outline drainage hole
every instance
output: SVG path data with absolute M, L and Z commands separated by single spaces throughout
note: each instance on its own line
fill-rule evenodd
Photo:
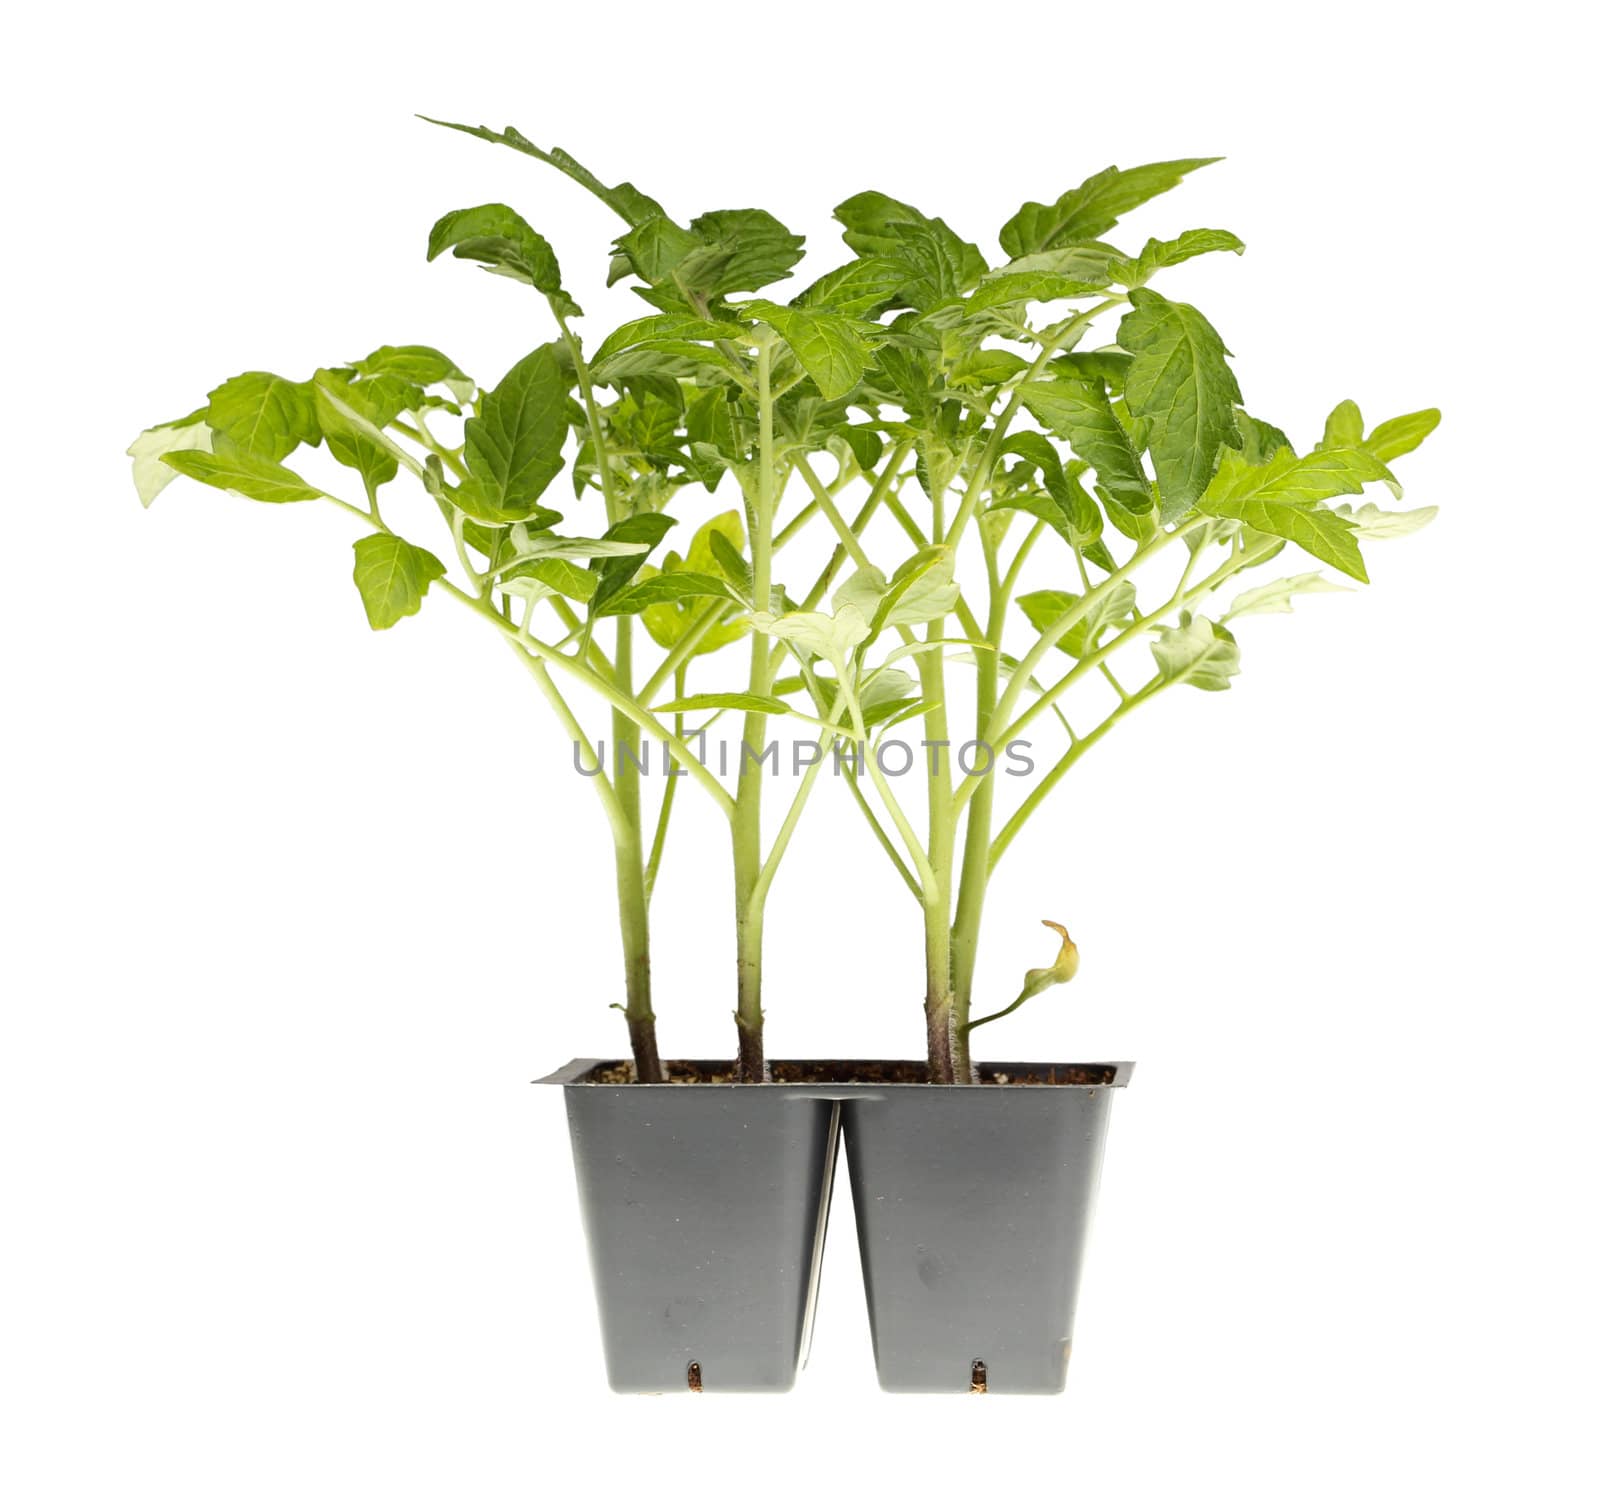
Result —
M 971 1371 L 970 1393 L 986 1393 L 988 1389 L 987 1367 L 985 1362 L 980 1359 L 973 1362 Z
M 690 1391 L 698 1394 L 703 1391 L 702 1373 L 700 1363 L 696 1361 L 690 1361 L 687 1368 L 687 1384 Z

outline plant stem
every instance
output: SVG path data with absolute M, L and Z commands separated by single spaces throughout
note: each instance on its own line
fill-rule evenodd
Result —
M 519 651 L 518 657 L 532 675 L 566 729 L 580 747 L 586 764 L 598 770 L 593 778 L 610 822 L 613 838 L 616 880 L 625 968 L 626 1016 L 637 1081 L 662 1082 L 663 1074 L 656 1041 L 651 996 L 647 893 L 644 889 L 636 820 L 631 822 L 613 784 L 599 767 L 600 761 L 573 712 L 551 680 L 544 661 Z
M 1238 550 L 1196 585 L 1183 589 L 1192 571 L 1193 561 L 1178 583 L 1179 588 L 1159 609 L 1140 618 L 1109 642 L 1083 659 L 1044 694 L 1006 730 L 1008 737 L 1020 732 L 1048 702 L 1051 706 L 1072 681 L 1103 662 L 1112 652 L 1147 630 L 1157 619 L 1208 596 L 1228 578 L 1259 563 L 1273 548 L 1267 543 L 1253 550 Z M 1073 736 L 1072 745 L 1014 811 L 988 850 L 987 872 L 991 874 L 1016 835 L 1072 766 L 1137 706 L 1142 706 L 1169 686 L 1184 684 L 1182 675 L 1171 680 L 1157 676 L 1123 699 L 1099 724 L 1081 737 Z
M 914 656 L 919 670 L 922 698 L 929 706 L 923 717 L 929 760 L 927 780 L 928 812 L 928 864 L 940 878 L 939 886 L 923 894 L 926 986 L 924 1001 L 930 1078 L 936 1082 L 955 1082 L 956 1005 L 951 968 L 951 880 L 954 852 L 955 819 L 951 796 L 951 752 L 945 692 L 943 633 L 942 622 L 934 621 L 927 628 L 928 651 Z
M 649 895 L 642 838 L 638 752 L 634 722 L 621 706 L 613 704 L 611 721 L 615 762 L 613 784 L 623 816 L 623 829 L 614 836 L 614 855 L 621 936 L 625 963 L 625 1013 L 634 1057 L 636 1080 L 651 1083 L 663 1081 L 655 1032 L 650 965 Z M 609 525 L 620 521 L 623 505 L 615 489 L 607 442 L 587 363 L 557 301 L 551 297 L 549 305 L 572 358 L 586 416 Z M 623 697 L 633 698 L 633 618 L 623 614 L 617 618 L 611 680 Z
M 652 1007 L 650 959 L 649 904 L 644 882 L 644 859 L 636 822 L 627 828 L 614 845 L 616 883 L 625 965 L 626 1000 L 624 1012 L 627 1021 L 637 1081 L 656 1084 L 664 1079 L 655 1036 L 655 1018 Z
M 972 993 L 989 873 L 989 845 L 996 788 L 993 766 L 998 755 L 992 746 L 985 756 L 988 762 L 971 796 L 966 815 L 966 832 L 961 864 L 960 889 L 953 926 L 952 971 L 957 1029 L 953 1050 L 955 1072 L 962 1082 L 971 1079 L 973 1068 L 969 1046 Z M 994 554 L 985 541 L 990 583 L 990 608 L 987 639 L 994 647 L 992 651 L 976 650 L 975 727 L 986 730 L 998 700 L 1000 649 L 1005 619 L 1022 557 L 1038 535 L 1037 528 L 1029 534 L 1006 576 L 1000 579 Z
M 676 762 L 668 762 L 666 773 L 666 786 L 659 808 L 656 828 L 645 870 L 645 892 L 647 904 L 652 897 L 662 858 L 678 782 Z M 687 673 L 685 668 L 679 667 L 674 676 L 675 697 L 680 699 L 685 695 Z M 674 731 L 681 739 L 684 729 L 684 718 L 682 712 L 674 715 Z
M 832 528 L 849 557 L 859 569 L 869 568 L 871 564 L 852 527 L 844 519 L 828 490 L 803 455 L 797 454 L 794 459 L 794 466 L 811 491 L 815 502 Z
M 993 747 L 1002 748 L 1036 712 L 1044 710 L 1047 703 L 1043 697 L 1017 723 L 1010 723 L 1016 704 L 1043 658 L 1107 593 L 1156 553 L 1188 531 L 1183 527 L 1170 533 L 1164 532 L 1157 535 L 1045 630 L 1034 645 L 1009 674 L 1006 685 L 979 735 Z M 953 797 L 959 811 L 973 795 L 980 783 L 977 775 L 966 777 Z M 1067 680 L 1055 688 L 1056 695 L 1066 688 Z
M 614 786 L 624 815 L 624 833 L 614 844 L 618 905 L 625 964 L 626 991 L 624 1012 L 628 1025 L 638 1082 L 662 1082 L 662 1072 L 655 1036 L 650 964 L 649 902 L 642 837 L 638 762 L 633 722 L 621 709 L 612 709 L 612 730 L 615 754 Z M 623 695 L 632 695 L 632 618 L 624 615 L 617 617 L 613 675 Z
M 1123 296 L 1113 296 L 1078 314 L 1071 316 L 1041 335 L 1039 355 L 1015 382 L 1006 406 L 995 419 L 990 437 L 980 457 L 950 530 L 948 542 L 955 545 L 974 513 L 1000 456 L 1006 433 L 1021 401 L 1020 387 L 1037 377 L 1053 354 L 1067 342 L 1079 338 L 1097 316 L 1127 301 Z
M 760 1082 L 765 1080 L 764 1017 L 762 1006 L 762 952 L 765 893 L 760 883 L 763 864 L 760 809 L 763 786 L 762 752 L 766 744 L 767 716 L 754 710 L 745 714 L 732 825 L 736 917 L 738 1072 L 741 1082 Z M 759 423 L 759 469 L 756 496 L 749 500 L 751 553 L 754 600 L 758 611 L 770 610 L 772 533 L 777 491 L 774 447 L 774 411 L 771 378 L 771 337 L 762 337 L 757 346 L 757 384 Z M 751 695 L 770 695 L 772 664 L 767 635 L 752 630 L 749 682 Z
M 1080 738 L 1075 738 L 1068 750 L 1036 785 L 1004 825 L 979 863 L 987 880 L 1020 830 L 1078 759 L 1136 707 L 1143 704 L 1168 686 L 1182 682 L 1157 676 L 1125 700 L 1094 728 Z
M 1085 654 L 1070 671 L 1044 690 L 1036 700 L 998 735 L 1003 743 L 1016 738 L 1041 714 L 1054 706 L 1061 696 L 1086 674 L 1099 667 L 1114 653 L 1149 630 L 1169 614 L 1187 607 L 1209 595 L 1225 580 L 1261 561 L 1274 548 L 1270 543 L 1251 550 L 1237 552 L 1196 585 L 1175 593 L 1157 609 L 1140 617 L 1104 644 Z
M 622 694 L 612 680 L 589 665 L 532 636 L 525 626 L 520 629 L 478 598 L 446 578 L 438 581 L 436 586 L 489 623 L 528 658 L 559 667 L 562 674 L 570 676 L 615 709 L 622 711 L 640 731 L 663 742 L 724 814 L 732 817 L 735 801 L 687 745 L 634 697 Z M 369 512 L 331 494 L 323 493 L 323 498 L 386 534 L 394 532 L 372 518 Z

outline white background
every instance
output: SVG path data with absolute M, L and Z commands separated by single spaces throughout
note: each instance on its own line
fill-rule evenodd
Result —
M 891 7 L 161 6 L 13 17 L 8 43 L 3 678 L 3 1038 L 0 1042 L 1 1495 L 14 1504 L 517 1503 L 568 1488 L 672 1502 L 1022 1492 L 1147 1503 L 1592 1501 L 1595 1342 L 1592 625 L 1593 416 L 1588 43 L 1540 3 L 1477 20 L 1474 6 Z M 1049 947 L 1036 919 L 1059 912 L 1083 944 L 1081 977 L 995 1029 L 991 1055 L 1140 1060 L 1118 1104 L 1068 1393 L 1054 1400 L 886 1398 L 874 1390 L 847 1199 L 837 1203 L 813 1363 L 789 1398 L 615 1398 L 604 1389 L 558 1096 L 530 1078 L 621 1044 L 607 846 L 598 812 L 524 676 L 443 602 L 381 637 L 367 632 L 349 576 L 350 520 L 310 505 L 276 511 L 179 484 L 141 513 L 121 447 L 248 367 L 300 375 L 387 342 L 434 342 L 489 378 L 546 335 L 519 288 L 422 252 L 437 213 L 490 198 L 514 202 L 554 241 L 595 330 L 640 308 L 601 282 L 612 217 L 548 168 L 412 120 L 412 110 L 517 126 L 651 192 L 679 215 L 756 201 L 808 236 L 819 272 L 843 257 L 828 210 L 866 186 L 908 199 L 985 244 L 1023 198 L 1049 198 L 1110 161 L 1229 155 L 1131 220 L 1122 240 L 1222 224 L 1250 246 L 1167 278 L 1223 331 L 1251 407 L 1308 441 L 1335 400 L 1355 396 L 1373 419 L 1438 403 L 1445 425 L 1403 468 L 1410 503 L 1443 509 L 1424 535 L 1371 550 L 1372 588 L 1241 624 L 1245 671 L 1226 697 L 1175 692 L 1091 755 L 997 881 L 981 993 L 996 998 Z M 917 919 L 835 791 L 825 791 L 774 894 L 768 987 L 772 1054 L 918 1054 Z M 729 879 L 716 825 L 691 798 L 656 908 L 658 1008 L 671 1054 L 730 1050 Z

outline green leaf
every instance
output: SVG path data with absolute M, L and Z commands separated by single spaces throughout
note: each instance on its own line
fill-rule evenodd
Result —
M 919 551 L 897 568 L 892 578 L 886 579 L 880 569 L 869 565 L 856 570 L 834 593 L 831 601 L 836 614 L 849 608 L 868 620 L 873 638 L 886 626 L 907 626 L 937 620 L 953 611 L 960 592 L 954 581 L 954 559 L 944 547 L 930 546 Z
M 464 456 L 470 477 L 454 493 L 454 499 L 470 516 L 489 523 L 511 522 L 531 515 L 538 498 L 562 467 L 562 446 L 568 430 L 567 409 L 568 384 L 554 347 L 546 344 L 522 359 L 493 390 L 482 395 L 477 414 L 465 423 Z
M 702 244 L 697 237 L 662 214 L 641 223 L 617 239 L 615 246 L 633 272 L 651 285 L 667 280 L 678 265 Z
M 1436 506 L 1400 511 L 1382 511 L 1374 504 L 1368 503 L 1355 510 L 1348 504 L 1340 505 L 1332 510 L 1337 516 L 1349 519 L 1358 538 L 1378 540 L 1401 537 L 1414 533 L 1432 521 L 1439 511 Z
M 1096 495 L 1105 511 L 1106 517 L 1116 531 L 1134 542 L 1142 544 L 1151 539 L 1160 531 L 1159 519 L 1155 510 L 1151 509 L 1136 513 L 1126 509 L 1109 493 L 1097 486 Z M 1085 558 L 1090 558 L 1086 550 Z
M 218 435 L 213 438 L 213 451 L 195 449 L 166 452 L 161 458 L 172 470 L 215 487 L 253 500 L 271 503 L 285 503 L 316 499 L 324 494 L 297 474 L 276 462 L 240 448 L 224 436 Z
M 430 262 L 449 248 L 457 258 L 476 260 L 492 271 L 534 286 L 538 291 L 561 299 L 564 314 L 581 312 L 562 288 L 558 260 L 548 242 L 508 205 L 491 203 L 449 212 L 436 222 L 429 235 L 428 258 Z
M 1379 461 L 1388 462 L 1417 448 L 1438 425 L 1441 415 L 1437 408 L 1429 408 L 1380 423 L 1365 440 L 1365 446 Z
M 1346 399 L 1340 402 L 1328 415 L 1319 449 L 1348 448 L 1361 446 L 1364 434 L 1364 421 L 1359 407 L 1351 400 Z
M 393 479 L 399 468 L 401 448 L 381 432 L 401 412 L 413 408 L 421 396 L 420 389 L 392 376 L 381 376 L 354 383 L 347 382 L 334 371 L 318 370 L 313 381 L 317 418 L 330 451 L 337 461 L 358 471 L 369 492 Z
M 1054 358 L 1048 365 L 1055 374 L 1071 378 L 1105 381 L 1109 390 L 1120 393 L 1133 359 L 1125 352 L 1108 349 L 1069 352 Z
M 729 510 L 703 523 L 693 536 L 684 561 L 684 568 L 691 572 L 716 576 L 724 581 L 735 582 L 749 574 L 741 553 L 744 546 L 745 534 L 743 519 L 738 510 Z M 725 563 L 714 548 L 714 534 L 730 545 L 740 567 L 736 577 L 729 574 Z
M 1136 261 L 1123 261 L 1116 266 L 1116 280 L 1131 288 L 1144 285 L 1160 270 L 1211 252 L 1226 251 L 1242 254 L 1245 248 L 1241 240 L 1229 231 L 1210 229 L 1195 229 L 1184 232 L 1174 240 L 1148 239 Z
M 447 355 L 431 347 L 422 345 L 386 346 L 380 347 L 353 365 L 357 375 L 364 377 L 390 377 L 421 387 L 445 385 L 458 403 L 470 401 L 476 385 Z
M 736 590 L 745 602 L 752 602 L 754 590 L 753 567 L 742 555 L 743 527 L 736 536 L 717 529 L 707 534 L 707 541 L 720 573 Z
M 990 511 L 1013 509 L 1026 512 L 1047 522 L 1071 545 L 1079 548 L 1097 540 L 1103 530 L 1100 512 L 1077 478 L 1083 467 L 1080 462 L 1064 469 L 1050 441 L 1042 435 L 1018 432 L 1011 435 L 1002 450 L 1001 455 L 1017 455 L 1039 472 L 1049 494 L 1046 499 L 1030 495 L 1003 495 L 992 502 Z
M 884 444 L 881 432 L 869 425 L 842 425 L 829 435 L 829 449 L 842 460 L 847 452 L 852 455 L 862 471 L 868 471 L 877 465 L 883 454 Z
M 870 352 L 854 321 L 838 315 L 780 306 L 765 300 L 757 300 L 745 306 L 744 312 L 767 323 L 785 339 L 794 355 L 826 400 L 840 399 L 855 388 L 865 370 Z
M 748 343 L 750 333 L 741 326 L 730 322 L 703 319 L 695 315 L 666 313 L 647 316 L 624 323 L 606 337 L 591 359 L 591 365 L 597 368 L 622 351 L 642 345 L 651 346 L 664 342 L 674 343 L 725 340 Z
M 845 226 L 845 243 L 862 257 L 883 256 L 899 268 L 898 285 L 892 297 L 914 309 L 927 310 L 949 301 L 975 284 L 988 268 L 978 248 L 962 239 L 941 219 L 927 217 L 912 206 L 875 191 L 862 192 L 836 206 L 833 216 Z
M 689 229 L 705 243 L 705 250 L 691 253 L 676 270 L 685 285 L 710 298 L 719 298 L 734 292 L 751 292 L 791 276 L 790 269 L 803 258 L 804 237 L 794 234 L 771 214 L 759 209 L 711 211 L 692 220 Z
M 918 552 L 895 570 L 872 618 L 874 633 L 885 626 L 912 626 L 939 620 L 953 612 L 960 595 L 960 588 L 954 579 L 955 559 L 951 552 L 939 546 L 932 546 Z
M 714 710 L 731 710 L 779 714 L 788 714 L 793 708 L 777 698 L 745 692 L 695 694 L 667 702 L 651 708 L 657 714 Z
M 1006 382 L 1028 367 L 1029 363 L 1013 352 L 1003 349 L 978 346 L 968 350 L 956 362 L 950 372 L 950 383 L 956 386 L 978 387 L 991 386 Z
M 1057 648 L 1078 659 L 1099 646 L 1101 634 L 1108 628 L 1124 629 L 1132 624 L 1136 615 L 1136 592 L 1131 582 L 1123 581 L 1098 595 L 1083 616 L 1073 624 L 1056 644 Z M 1035 630 L 1042 634 L 1083 601 L 1082 594 L 1058 590 L 1040 590 L 1017 597 L 1017 603 Z
M 1082 548 L 1083 558 L 1109 574 L 1117 568 L 1117 563 L 1103 539 L 1097 539 Z M 1151 515 L 1143 515 L 1147 518 Z
M 1269 613 L 1290 613 L 1293 609 L 1293 598 L 1297 595 L 1346 591 L 1350 589 L 1326 578 L 1319 572 L 1309 572 L 1281 579 L 1243 592 L 1236 596 L 1221 621 L 1225 622 L 1240 616 Z
M 625 589 L 624 596 L 655 580 L 686 575 L 692 578 L 713 578 L 723 589 L 717 594 L 739 603 L 744 601 L 728 578 L 712 544 L 713 537 L 732 550 L 742 567 L 743 563 L 737 552 L 744 539 L 742 519 L 732 510 L 702 525 L 695 535 L 685 560 L 668 551 L 660 571 L 648 564 L 641 567 L 634 585 Z M 704 611 L 704 603 L 691 596 L 671 599 L 640 608 L 640 616 L 653 640 L 667 650 L 678 644 Z M 738 616 L 705 629 L 696 641 L 695 656 L 708 654 L 736 640 L 749 630 L 746 620 Z M 748 578 L 748 566 L 742 572 Z
M 582 603 L 590 602 L 597 588 L 599 579 L 596 573 L 567 560 L 546 557 L 533 560 L 518 568 L 531 578 L 541 582 L 563 597 Z
M 1102 291 L 1104 285 L 1070 278 L 1048 271 L 1008 272 L 1003 268 L 980 281 L 965 302 L 969 314 L 1017 303 L 1044 302 L 1086 296 Z
M 1236 451 L 1225 452 L 1216 476 L 1200 501 L 1200 510 L 1209 516 L 1239 519 L 1254 529 L 1298 544 L 1309 553 L 1364 583 L 1368 578 L 1352 521 L 1314 505 L 1333 496 L 1358 492 L 1370 481 L 1393 480 L 1385 466 L 1364 449 L 1317 450 L 1301 458 L 1284 449 L 1265 465 L 1251 466 Z
M 859 685 L 858 693 L 865 729 L 870 730 L 918 703 L 917 683 L 904 672 L 893 668 L 881 668 L 864 676 Z M 825 717 L 831 713 L 838 698 L 838 680 L 816 672 L 813 677 L 820 695 L 819 713 Z M 780 680 L 772 688 L 775 695 L 788 695 L 809 689 L 806 676 L 797 675 Z
M 1163 627 L 1151 647 L 1162 677 L 1168 683 L 1186 682 L 1201 690 L 1220 691 L 1228 689 L 1232 678 L 1240 669 L 1239 647 L 1226 628 L 1202 616 L 1193 616 L 1184 612 L 1177 627 Z
M 607 529 L 602 542 L 613 546 L 642 545 L 643 549 L 615 552 L 619 557 L 607 559 L 598 565 L 599 585 L 591 601 L 591 613 L 598 616 L 608 600 L 622 590 L 638 573 L 649 551 L 655 548 L 676 523 L 675 518 L 659 513 L 640 513 L 621 520 Z M 594 560 L 602 558 L 598 552 Z
M 698 598 L 719 598 L 731 601 L 738 600 L 726 582 L 715 576 L 684 570 L 659 572 L 646 579 L 635 581 L 609 598 L 596 611 L 596 616 L 632 615 L 648 607 Z
M 321 438 L 309 382 L 292 382 L 268 372 L 246 372 L 227 381 L 209 393 L 206 420 L 213 433 L 225 437 L 240 449 L 269 461 L 281 461 L 302 443 L 315 446 Z
M 697 217 L 686 230 L 661 214 L 642 221 L 615 243 L 620 259 L 614 264 L 611 282 L 631 270 L 653 286 L 639 291 L 656 306 L 673 311 L 690 307 L 699 308 L 736 291 L 750 292 L 790 276 L 790 268 L 802 258 L 804 238 L 793 234 L 772 215 L 761 209 L 718 210 Z
M 822 276 L 791 301 L 793 306 L 835 313 L 854 318 L 867 317 L 890 301 L 898 290 L 904 277 L 902 265 L 885 256 L 867 256 L 858 258 Z
M 961 240 L 941 221 L 920 220 L 907 224 L 895 224 L 890 227 L 895 239 L 895 259 L 902 268 L 902 280 L 898 296 L 916 310 L 930 311 L 955 302 L 985 268 L 980 256 L 975 267 L 968 268 L 968 256 L 977 254 L 976 248 Z
M 640 343 L 607 358 L 603 364 L 597 363 L 590 368 L 594 379 L 601 384 L 619 388 L 631 379 L 650 378 L 675 382 L 681 378 L 695 383 L 718 379 L 718 374 L 739 375 L 738 366 L 716 347 L 687 341 L 661 341 Z
M 472 126 L 420 116 L 428 122 L 510 148 L 554 166 L 587 189 L 632 226 L 663 214 L 662 206 L 628 182 L 609 188 L 593 173 L 559 146 L 544 151 L 514 127 L 508 126 L 499 132 L 484 126 Z
M 1235 416 L 1242 442 L 1240 449 L 1246 461 L 1253 465 L 1268 462 L 1281 450 L 1287 449 L 1293 454 L 1293 448 L 1283 431 L 1272 425 L 1251 416 L 1242 408 L 1236 408 Z
M 212 447 L 213 434 L 205 418 L 206 409 L 201 409 L 185 418 L 147 429 L 137 436 L 125 452 L 133 461 L 132 469 L 135 488 L 143 506 L 147 508 L 178 473 L 161 458 L 170 451 L 190 451 L 209 452 Z
M 354 581 L 360 593 L 370 626 L 376 630 L 386 629 L 418 611 L 430 584 L 446 575 L 444 565 L 428 551 L 390 533 L 368 535 L 354 542 Z
M 1120 217 L 1151 198 L 1176 186 L 1187 173 L 1221 159 L 1215 157 L 1150 163 L 1125 172 L 1113 166 L 1097 173 L 1050 205 L 1026 202 L 1003 228 L 999 239 L 1004 250 L 1013 258 L 1082 241 L 1096 239 L 1115 225 Z
M 870 631 L 868 618 L 854 606 L 847 604 L 832 615 L 815 611 L 797 611 L 778 616 L 765 611 L 752 615 L 751 624 L 755 630 L 792 644 L 798 652 L 808 658 L 823 658 L 830 661 L 840 675 L 846 674 L 851 651 L 868 638 Z
M 1066 439 L 1076 454 L 1094 468 L 1099 485 L 1127 511 L 1135 513 L 1149 512 L 1154 503 L 1152 490 L 1132 441 L 1113 411 L 1103 383 L 1062 378 L 1040 383 L 1024 383 L 1018 390 L 1025 405 L 1046 428 Z
M 1210 323 L 1191 305 L 1169 301 L 1148 289 L 1135 289 L 1130 295 L 1134 308 L 1120 321 L 1119 344 L 1134 356 L 1123 389 L 1130 412 L 1151 422 L 1149 446 L 1161 494 L 1162 522 L 1174 522 L 1189 512 L 1212 479 L 1221 447 L 1241 445 L 1234 408 L 1241 400 L 1236 380 L 1226 362 L 1226 348 Z
M 847 605 L 870 622 L 888 589 L 888 581 L 882 570 L 875 566 L 868 565 L 857 569 L 836 588 L 831 597 L 831 604 L 836 612 Z
M 548 532 L 530 533 L 520 544 L 518 554 L 506 567 L 505 574 L 509 576 L 514 568 L 532 561 L 589 561 L 631 559 L 646 555 L 650 547 L 647 543 L 582 536 L 562 536 Z
M 1362 445 L 1330 449 L 1318 449 L 1301 458 L 1283 449 L 1263 465 L 1251 466 L 1236 452 L 1226 453 L 1214 479 L 1203 497 L 1202 510 L 1214 516 L 1239 517 L 1238 512 L 1214 512 L 1214 504 L 1252 499 L 1308 505 L 1342 495 L 1360 492 L 1367 484 L 1381 481 L 1393 485 L 1394 479 L 1388 468 Z

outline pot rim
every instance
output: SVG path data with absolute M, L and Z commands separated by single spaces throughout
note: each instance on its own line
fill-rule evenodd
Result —
M 644 1090 L 777 1091 L 781 1096 L 810 1099 L 873 1098 L 892 1093 L 940 1091 L 1032 1092 L 1041 1089 L 1093 1091 L 1098 1088 L 1127 1086 L 1135 1065 L 1132 1061 L 1113 1060 L 1070 1063 L 1007 1061 L 982 1061 L 984 1071 L 1008 1076 L 1095 1069 L 1109 1075 L 1090 1083 L 955 1083 L 858 1081 L 843 1077 L 807 1082 L 671 1082 L 659 1084 L 595 1081 L 591 1076 L 596 1069 L 618 1065 L 626 1059 L 614 1058 L 578 1058 L 532 1083 L 575 1089 Z M 920 1061 L 909 1059 L 823 1059 L 773 1059 L 774 1066 L 809 1069 L 847 1069 L 852 1066 L 899 1068 L 921 1066 Z M 696 1069 L 725 1070 L 731 1065 L 724 1059 L 677 1059 Z

